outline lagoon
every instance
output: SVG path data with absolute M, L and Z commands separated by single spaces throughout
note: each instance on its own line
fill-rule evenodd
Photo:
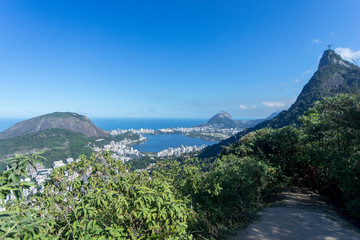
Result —
M 149 140 L 147 141 L 133 146 L 134 149 L 136 149 L 141 152 L 158 152 L 171 147 L 172 148 L 177 148 L 181 146 L 181 145 L 188 146 L 193 146 L 195 145 L 200 146 L 204 144 L 207 145 L 212 145 L 218 143 L 217 141 L 207 141 L 202 139 L 189 137 L 179 134 L 163 134 L 159 135 L 143 135 Z

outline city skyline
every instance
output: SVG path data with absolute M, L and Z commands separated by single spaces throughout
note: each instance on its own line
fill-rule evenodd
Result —
M 75 112 L 94 118 L 208 118 L 221 111 L 227 111 L 236 119 L 264 118 L 274 112 L 288 109 L 317 68 L 319 58 L 329 45 L 346 60 L 360 59 L 360 33 L 358 29 L 360 2 L 351 0 L 342 2 L 334 1 L 231 1 L 225 3 L 213 1 L 164 1 L 127 3 L 120 1 L 101 2 L 91 1 L 4 1 L 0 2 L 0 78 L 3 91 L 0 97 L 0 118 L 29 118 L 48 113 L 61 111 Z

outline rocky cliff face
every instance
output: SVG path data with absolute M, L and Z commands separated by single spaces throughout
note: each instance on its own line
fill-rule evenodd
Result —
M 0 139 L 23 135 L 40 131 L 47 129 L 57 128 L 64 129 L 84 134 L 85 136 L 98 137 L 106 137 L 107 133 L 103 130 L 97 127 L 85 116 L 74 113 L 66 112 L 63 113 L 59 112 L 48 114 L 40 116 L 27 120 L 18 123 L 14 125 L 5 131 L 0 133 Z
M 337 54 L 332 50 L 326 50 L 323 54 L 323 55 L 319 63 L 318 69 L 325 66 L 334 65 L 338 64 L 339 65 L 344 66 L 348 68 L 352 68 L 353 66 L 352 64 L 344 60 Z
M 296 119 L 300 116 L 311 107 L 313 107 L 316 101 L 322 100 L 325 97 L 329 97 L 339 93 L 357 93 L 360 89 L 360 69 L 359 67 L 344 60 L 332 50 L 326 50 L 321 58 L 318 69 L 309 81 L 304 87 L 294 104 L 290 107 L 288 111 L 284 111 L 273 121 L 268 122 L 267 125 L 274 128 L 282 127 L 294 123 L 298 123 Z

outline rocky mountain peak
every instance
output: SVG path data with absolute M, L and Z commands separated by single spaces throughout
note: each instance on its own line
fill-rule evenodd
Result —
M 221 112 L 215 115 L 211 118 L 210 119 L 208 122 L 208 124 L 219 124 L 219 123 L 224 121 L 225 120 L 232 120 L 232 116 L 228 113 L 224 111 L 221 111 Z
M 336 53 L 332 50 L 330 49 L 325 51 L 324 52 L 319 64 L 318 68 L 321 69 L 320 68 L 325 66 L 334 65 L 338 64 L 347 67 L 351 68 L 351 63 L 348 62 L 342 59 L 341 56 Z
M 232 116 L 228 113 L 224 111 L 221 111 L 220 113 L 216 115 L 217 117 L 222 118 L 227 118 L 232 119 Z

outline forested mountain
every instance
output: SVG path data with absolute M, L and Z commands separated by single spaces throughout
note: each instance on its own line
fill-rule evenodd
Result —
M 5 164 L 4 160 L 17 154 L 29 154 L 37 152 L 45 152 L 42 154 L 46 159 L 41 160 L 46 167 L 52 167 L 52 162 L 59 160 L 64 160 L 71 157 L 77 157 L 82 154 L 90 155 L 92 151 L 88 144 L 101 144 L 95 140 L 101 137 L 110 141 L 111 136 L 104 131 L 93 124 L 90 119 L 85 116 L 74 113 L 66 112 L 57 112 L 40 116 L 17 123 L 5 131 L 0 133 L 0 171 L 4 168 Z
M 3 139 L 27 134 L 37 132 L 48 129 L 57 128 L 68 130 L 84 134 L 85 136 L 92 137 L 106 137 L 108 134 L 103 130 L 97 127 L 92 123 L 90 119 L 85 116 L 79 114 L 68 112 L 55 112 L 53 113 L 44 115 L 29 119 L 29 120 L 22 121 L 14 125 L 5 131 L 0 133 L 0 139 Z
M 270 127 L 275 129 L 292 124 L 299 124 L 298 117 L 310 108 L 314 106 L 315 102 L 327 97 L 331 97 L 338 93 L 357 93 L 360 89 L 360 68 L 357 66 L 349 62 L 344 60 L 332 50 L 326 50 L 323 55 L 319 63 L 318 69 L 309 81 L 304 87 L 294 104 L 286 111 L 282 111 L 273 119 L 262 122 L 219 143 L 208 147 L 198 156 L 201 158 L 208 158 L 213 157 L 220 153 L 224 146 L 228 146 L 238 140 L 247 133 L 256 130 L 266 127 Z

